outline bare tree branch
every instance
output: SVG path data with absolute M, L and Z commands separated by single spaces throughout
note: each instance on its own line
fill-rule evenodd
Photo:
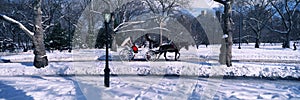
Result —
M 136 21 L 134 22 L 124 22 L 120 24 L 115 28 L 114 29 L 113 31 L 116 32 L 121 29 L 127 27 L 131 25 L 138 24 L 145 23 L 145 21 Z
M 223 0 L 213 0 L 216 2 L 220 3 L 224 5 L 226 2 Z
M 277 7 L 274 3 L 275 2 L 271 2 L 272 6 L 274 7 L 281 17 L 282 20 L 285 28 L 288 29 L 288 26 L 286 22 L 284 21 L 288 20 L 284 17 L 283 11 L 282 13 L 279 8 L 281 7 Z
M 132 32 L 141 31 L 145 32 L 155 30 L 159 30 L 170 31 L 170 30 L 166 28 L 154 27 L 155 28 L 147 29 L 137 29 L 127 30 L 116 32 L 117 33 L 121 33 Z
M 24 31 L 30 38 L 33 38 L 34 34 L 35 33 L 31 31 L 26 28 L 23 24 L 18 21 L 17 21 L 14 19 L 2 14 L 0 14 L 0 19 L 2 19 L 11 23 L 18 25 L 18 27 Z

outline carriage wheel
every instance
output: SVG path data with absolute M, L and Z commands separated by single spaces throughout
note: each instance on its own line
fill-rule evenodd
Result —
M 151 51 L 147 51 L 145 55 L 146 60 L 149 61 L 154 61 L 157 59 L 156 55 L 157 56 L 154 51 L 150 50 Z
M 124 61 L 130 61 L 132 58 L 133 57 L 133 53 L 131 52 L 129 51 L 131 50 L 125 49 L 124 49 L 120 51 L 119 55 L 121 60 Z

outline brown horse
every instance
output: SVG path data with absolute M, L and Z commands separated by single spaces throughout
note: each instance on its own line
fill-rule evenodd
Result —
M 166 58 L 166 53 L 169 52 L 175 52 L 175 61 L 177 61 L 179 59 L 180 55 L 179 50 L 175 45 L 174 43 L 169 43 L 171 44 L 167 44 L 159 46 L 159 50 L 155 53 L 158 54 L 159 52 L 159 55 L 157 59 L 159 59 L 159 58 L 162 54 L 163 52 L 164 54 L 165 60 L 168 61 L 167 56 Z M 178 58 L 177 55 L 177 54 L 179 54 Z

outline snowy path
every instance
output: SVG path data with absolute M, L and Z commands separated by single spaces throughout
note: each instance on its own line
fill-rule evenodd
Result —
M 282 100 L 291 99 L 300 99 L 300 86 L 299 81 L 280 80 L 248 79 L 223 79 L 222 77 L 216 78 L 201 78 L 195 77 L 173 76 L 140 76 L 138 75 L 134 76 L 112 76 L 109 89 L 104 87 L 103 76 L 85 76 L 63 77 L 33 76 L 7 77 L 0 77 L 0 99 L 27 100 L 35 99 L 36 100 L 78 100 L 105 100 L 109 99 L 118 100 L 145 100 L 149 99 L 162 100 L 189 100 L 212 99 L 278 99 Z
M 10 78 L 12 77 L 6 78 L 1 77 L 2 82 L 8 86 L 1 85 L 3 91 L 11 93 L 0 98 L 12 99 L 16 99 L 20 98 L 29 100 L 33 98 L 39 100 L 47 98 L 59 100 L 85 99 L 91 100 L 104 99 L 108 98 L 117 100 L 140 99 L 156 99 L 161 100 L 170 99 L 175 100 L 180 99 L 197 100 L 206 98 L 207 99 L 280 99 L 300 99 L 300 86 L 297 81 L 263 80 L 256 80 L 248 79 L 244 80 L 222 79 L 193 78 L 187 77 L 180 78 L 176 77 L 128 77 L 124 76 L 118 77 L 112 77 L 111 86 L 110 88 L 103 87 L 103 77 L 89 76 L 83 77 L 72 77 L 69 79 L 73 79 L 79 82 L 80 87 L 76 87 L 77 90 L 74 89 L 74 85 L 65 84 L 73 81 L 69 81 L 65 83 L 64 78 L 44 77 L 36 79 L 20 77 Z M 29 83 L 22 81 L 24 79 L 34 80 Z M 18 84 L 13 82 L 18 81 Z M 23 93 L 16 91 L 23 91 Z M 50 82 L 56 82 L 54 84 Z M 77 93 L 79 91 L 83 93 Z M 10 89 L 14 87 L 15 89 Z M 189 83 L 191 84 L 184 84 Z
M 149 99 L 164 100 L 168 99 L 177 100 L 188 100 L 211 99 L 300 99 L 300 86 L 297 81 L 266 80 L 246 79 L 236 79 L 208 78 L 186 77 L 152 77 L 144 76 L 146 77 L 122 76 L 112 77 L 111 86 L 110 88 L 103 88 L 103 77 L 75 77 L 76 81 L 80 81 L 93 86 L 101 93 L 97 94 L 103 99 L 129 100 Z M 83 85 L 80 89 L 84 89 Z
M 40 100 L 58 100 L 66 99 L 64 100 L 80 99 L 84 95 L 83 94 L 75 90 L 78 88 L 75 88 L 76 83 L 67 78 L 61 77 L 53 77 L 33 76 L 28 76 L 26 77 L 0 77 L 0 99 L 17 100 L 33 100 L 31 99 Z

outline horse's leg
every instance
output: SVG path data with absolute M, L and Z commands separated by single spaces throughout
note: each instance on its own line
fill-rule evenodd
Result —
M 159 59 L 163 52 L 160 52 L 158 57 L 156 58 Z
M 180 58 L 180 54 L 178 50 L 177 53 L 179 54 L 177 58 L 178 60 Z
M 164 54 L 165 60 L 168 61 L 167 56 L 166 58 L 167 51 L 165 51 Z
M 175 51 L 175 61 L 177 61 L 177 53 L 179 52 Z
M 129 60 L 134 60 L 135 54 L 133 54 L 132 58 Z

